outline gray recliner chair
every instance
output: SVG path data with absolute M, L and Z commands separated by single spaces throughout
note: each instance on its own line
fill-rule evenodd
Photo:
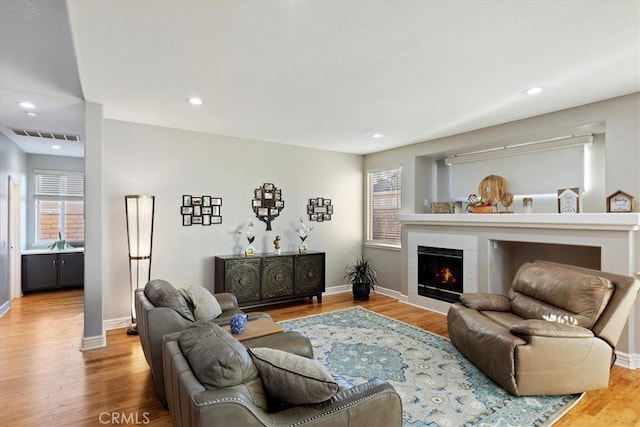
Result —
M 164 335 L 180 331 L 197 325 L 193 311 L 182 294 L 168 282 L 164 280 L 155 279 L 149 282 L 144 289 L 138 289 L 135 293 L 135 302 L 138 332 L 142 348 L 156 386 L 158 394 L 163 405 L 167 406 L 164 383 L 162 352 L 163 343 L 162 339 Z M 228 325 L 232 315 L 244 312 L 238 308 L 238 303 L 235 295 L 228 293 L 213 294 L 223 312 L 211 321 L 221 326 Z M 250 319 L 265 318 L 271 318 L 268 314 L 260 312 L 249 313 Z
M 355 427 L 400 427 L 402 423 L 402 402 L 398 393 L 388 382 L 375 379 L 363 384 L 354 385 L 339 375 L 330 372 L 313 360 L 313 352 L 309 339 L 295 330 L 238 342 L 231 334 L 212 324 L 164 336 L 164 377 L 169 409 L 174 425 L 211 427 L 296 426 L 300 425 Z M 279 350 L 280 361 L 270 359 L 260 367 L 252 352 L 265 351 L 264 347 Z M 304 363 L 316 368 L 300 369 L 300 359 L 311 359 Z M 317 370 L 325 373 L 321 379 L 317 374 Z M 274 389 L 278 390 L 276 399 L 271 393 Z M 297 400 L 294 404 L 286 399 Z

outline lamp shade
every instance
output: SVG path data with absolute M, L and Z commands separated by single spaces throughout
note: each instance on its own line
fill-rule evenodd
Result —
M 155 202 L 155 197 L 147 195 L 125 195 L 125 205 L 129 258 L 131 294 L 131 310 L 132 326 L 127 333 L 134 335 L 137 331 L 134 294 L 135 290 L 143 286 L 150 280 L 154 214 Z

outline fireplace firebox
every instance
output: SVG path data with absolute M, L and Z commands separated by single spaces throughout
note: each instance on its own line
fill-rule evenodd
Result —
M 417 252 L 418 258 L 418 295 L 424 296 L 448 302 L 458 302 L 463 291 L 463 250 L 422 246 L 418 246 Z

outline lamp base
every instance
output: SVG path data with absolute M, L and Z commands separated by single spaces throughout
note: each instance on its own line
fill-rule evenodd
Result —
M 137 324 L 132 324 L 127 330 L 127 335 L 139 335 L 138 331 Z

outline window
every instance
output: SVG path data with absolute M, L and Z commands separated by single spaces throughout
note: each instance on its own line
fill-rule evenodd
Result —
M 400 213 L 401 203 L 401 168 L 372 172 L 368 173 L 368 214 L 367 238 L 369 242 L 385 244 L 400 245 L 401 241 L 401 226 L 396 219 L 396 214 Z
M 71 242 L 84 242 L 84 175 L 78 172 L 56 171 L 34 170 L 34 181 L 35 185 L 34 194 L 35 215 L 36 223 L 36 243 L 47 243 L 58 239 L 59 232 L 64 240 Z

